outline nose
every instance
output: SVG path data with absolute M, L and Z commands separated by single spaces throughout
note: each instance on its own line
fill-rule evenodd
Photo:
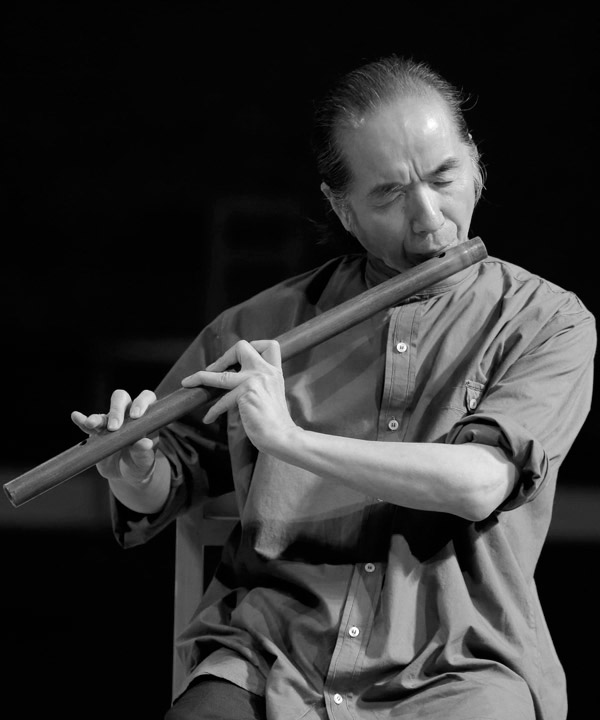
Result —
M 438 199 L 434 191 L 426 186 L 416 186 L 411 194 L 411 225 L 413 232 L 419 234 L 435 232 L 440 229 L 444 222 L 444 217 L 440 207 Z

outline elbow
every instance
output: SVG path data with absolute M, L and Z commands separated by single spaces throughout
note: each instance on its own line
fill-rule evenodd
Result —
M 516 470 L 512 468 L 507 472 L 498 472 L 487 476 L 484 480 L 480 480 L 470 483 L 468 488 L 465 488 L 457 514 L 466 519 L 473 522 L 477 522 L 487 519 L 510 495 L 516 482 L 517 476 Z
M 465 519 L 471 522 L 478 522 L 484 520 L 490 516 L 498 506 L 496 503 L 490 502 L 488 498 L 482 498 L 474 496 L 465 500 L 461 505 L 456 514 Z
M 456 514 L 472 522 L 478 522 L 484 520 L 497 510 L 513 491 L 518 479 L 519 472 L 517 468 L 499 448 L 472 445 L 471 450 L 477 452 L 476 462 L 471 462 L 469 471 L 463 474 L 459 483 L 460 488 L 456 496 L 459 505 Z

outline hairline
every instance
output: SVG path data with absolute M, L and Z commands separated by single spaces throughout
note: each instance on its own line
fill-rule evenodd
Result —
M 475 159 L 476 148 L 473 143 L 466 142 L 462 136 L 450 104 L 436 88 L 426 85 L 420 85 L 407 90 L 399 87 L 395 92 L 379 99 L 377 103 L 372 103 L 360 113 L 353 112 L 345 116 L 339 117 L 333 132 L 333 136 L 339 155 L 343 160 L 351 180 L 344 193 L 335 192 L 338 202 L 346 203 L 351 186 L 355 179 L 350 160 L 345 150 L 342 135 L 349 130 L 357 130 L 384 108 L 390 108 L 396 103 L 412 99 L 428 101 L 432 100 L 437 101 L 444 110 L 455 131 L 459 143 L 465 147 L 475 168 L 478 164 Z

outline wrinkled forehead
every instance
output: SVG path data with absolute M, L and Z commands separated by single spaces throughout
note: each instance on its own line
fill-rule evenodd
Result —
M 385 101 L 360 113 L 354 112 L 337 126 L 337 136 L 339 140 L 355 139 L 369 131 L 382 136 L 386 133 L 416 138 L 420 134 L 426 139 L 441 131 L 449 136 L 453 135 L 456 140 L 460 140 L 455 121 L 446 102 L 436 92 L 424 92 L 419 94 L 401 95 Z
M 466 147 L 461 140 L 454 120 L 446 104 L 436 94 L 402 97 L 382 104 L 339 128 L 338 142 L 354 173 L 360 168 L 383 168 L 390 164 L 407 162 L 418 166 L 435 164 L 450 156 L 464 155 Z

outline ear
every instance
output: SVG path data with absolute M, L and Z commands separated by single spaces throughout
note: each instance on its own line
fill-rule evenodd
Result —
M 340 201 L 331 190 L 327 183 L 322 182 L 320 188 L 323 193 L 329 202 L 333 210 L 342 224 L 345 230 L 351 234 L 352 234 L 351 212 L 348 206 Z

